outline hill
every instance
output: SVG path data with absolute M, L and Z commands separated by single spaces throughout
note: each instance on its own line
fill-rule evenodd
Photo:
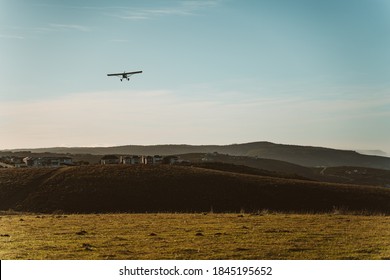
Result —
M 334 182 L 365 185 L 375 185 L 382 186 L 390 188 L 390 170 L 386 170 L 369 168 L 362 167 L 340 166 L 342 167 L 328 167 L 313 169 L 319 175 L 313 177 L 320 181 Z
M 389 155 L 385 152 L 381 150 L 357 150 L 358 153 L 367 155 L 371 155 L 380 156 L 389 157 Z
M 110 166 L 88 166 L 66 167 L 55 169 L 0 169 L 0 210 L 12 209 L 21 211 L 44 212 L 49 213 L 57 211 L 72 213 L 140 212 L 238 212 L 243 210 L 253 212 L 265 209 L 277 211 L 308 212 L 330 212 L 335 208 L 359 211 L 390 213 L 390 190 L 385 188 L 364 186 L 336 184 L 244 174 L 186 166 L 135 166 L 114 165 Z
M 251 143 L 226 145 L 158 145 L 146 146 L 134 145 L 111 147 L 71 148 L 52 148 L 30 149 L 35 153 L 41 153 L 45 152 L 56 153 L 81 154 L 101 155 L 106 154 L 113 154 L 164 155 L 196 153 L 215 153 L 226 154 L 234 156 L 239 156 L 256 157 L 284 161 L 307 167 L 313 167 L 322 166 L 326 167 L 335 166 L 352 166 L 385 169 L 390 170 L 390 158 L 381 156 L 364 155 L 354 151 L 332 149 L 328 148 L 304 146 L 276 144 L 268 142 L 255 142 Z
M 307 167 L 283 161 L 256 157 L 240 156 L 234 156 L 226 154 L 215 153 L 199 153 L 181 154 L 177 156 L 182 160 L 190 161 L 192 166 L 202 167 L 210 169 L 215 169 L 234 172 L 235 169 L 241 173 L 293 179 L 308 179 L 318 181 L 337 183 L 348 183 L 362 185 L 374 185 L 390 187 L 390 170 L 354 166 L 320 167 Z M 75 165 L 94 164 L 98 164 L 102 156 L 89 154 L 66 154 L 43 152 L 45 153 L 33 153 L 29 151 L 0 152 L 0 156 L 37 157 L 58 157 L 71 156 Z
M 223 154 L 213 153 L 209 154 L 191 154 L 179 155 L 183 159 L 190 160 L 194 165 L 214 169 L 221 164 L 235 165 L 239 169 L 242 171 L 249 168 L 255 169 L 256 171 L 249 172 L 249 169 L 246 173 L 267 176 L 296 179 L 306 179 L 325 182 L 354 184 L 361 185 L 374 185 L 386 187 L 390 187 L 390 170 L 377 169 L 362 167 L 351 166 L 329 167 L 320 167 L 314 168 L 306 167 L 278 160 L 239 156 L 231 156 Z M 231 169 L 227 168 L 226 171 L 231 171 L 235 169 L 231 167 Z M 244 166 L 240 168 L 237 166 Z
M 213 153 L 205 153 L 207 154 L 199 153 L 185 154 L 179 155 L 181 159 L 187 160 L 196 165 L 200 163 L 204 166 L 209 163 L 208 167 L 212 168 L 211 164 L 221 163 L 244 166 L 257 169 L 259 170 L 263 170 L 263 174 L 259 174 L 268 176 L 267 174 L 273 173 L 274 177 L 295 178 L 309 178 L 314 179 L 315 175 L 313 169 L 284 161 L 252 157 L 242 156 L 233 156 L 225 154 L 220 154 L 215 152 Z M 275 174 L 279 174 L 281 176 L 275 176 Z M 268 173 L 264 173 L 264 171 L 268 171 Z

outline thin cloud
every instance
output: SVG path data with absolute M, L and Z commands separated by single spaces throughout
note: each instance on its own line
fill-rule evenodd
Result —
M 75 30 L 83 32 L 89 32 L 90 30 L 90 28 L 85 26 L 72 24 L 56 24 L 52 23 L 51 25 L 50 23 L 50 27 L 63 30 Z
M 81 25 L 73 24 L 66 24 L 50 23 L 45 26 L 27 27 L 10 27 L 2 28 L 8 33 L 21 33 L 27 36 L 23 36 L 18 34 L 16 35 L 0 34 L 0 38 L 7 39 L 20 39 L 18 40 L 29 38 L 34 34 L 38 35 L 42 35 L 49 34 L 53 32 L 64 31 L 69 31 L 88 32 L 92 30 L 89 27 Z
M 110 42 L 123 43 L 130 42 L 130 40 L 124 39 L 113 39 L 108 41 Z
M 175 8 L 167 8 L 163 9 L 138 9 L 130 10 L 121 15 L 115 15 L 116 17 L 127 20 L 145 20 L 163 16 L 177 15 L 182 16 L 191 14 L 189 11 Z
M 209 8 L 213 8 L 217 6 L 221 1 L 211 0 L 209 1 L 183 1 L 177 2 L 177 6 L 155 8 L 151 9 L 145 8 L 131 8 L 124 12 L 120 14 L 109 14 L 112 16 L 127 20 L 144 20 L 167 16 L 184 16 L 195 15 L 198 11 Z
M 219 0 L 211 0 L 207 1 L 199 0 L 187 0 L 189 1 L 184 1 L 180 3 L 184 6 L 186 6 L 192 9 L 209 8 L 215 7 L 221 3 L 223 1 Z
M 23 36 L 15 35 L 6 35 L 0 34 L 0 38 L 5 39 L 12 39 L 21 40 L 25 38 Z
M 47 27 L 35 27 L 31 28 L 32 31 L 36 33 L 45 33 L 53 31 L 53 30 L 52 26 L 51 28 Z
M 30 38 L 32 34 L 38 35 L 42 35 L 49 34 L 54 32 L 63 31 L 69 31 L 86 32 L 90 32 L 91 30 L 89 27 L 81 25 L 73 24 L 66 24 L 50 23 L 45 26 L 27 27 L 8 27 L 9 30 L 16 30 L 21 33 L 26 34 L 26 36 L 14 35 L 8 35 L 0 34 L 0 38 L 13 39 L 21 39 Z

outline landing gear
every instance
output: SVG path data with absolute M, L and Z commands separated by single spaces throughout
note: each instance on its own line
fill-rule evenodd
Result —
M 122 78 L 120 80 L 122 83 Z

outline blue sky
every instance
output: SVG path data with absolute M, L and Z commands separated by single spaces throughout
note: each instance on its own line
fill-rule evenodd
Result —
M 0 149 L 63 146 L 105 146 L 135 144 L 225 144 L 258 141 L 352 149 L 380 149 L 390 152 L 390 2 L 385 0 L 276 0 L 236 1 L 232 0 L 144 1 L 106 1 L 0 0 Z M 143 74 L 133 76 L 130 82 L 120 82 L 116 77 L 106 77 L 107 73 L 124 71 L 143 70 Z

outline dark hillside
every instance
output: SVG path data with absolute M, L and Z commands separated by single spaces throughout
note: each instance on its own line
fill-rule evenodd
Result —
M 188 160 L 195 163 L 199 162 L 204 163 L 220 162 L 230 164 L 238 165 L 242 165 L 253 168 L 259 169 L 282 174 L 289 174 L 291 179 L 292 176 L 310 178 L 315 175 L 312 169 L 294 164 L 278 160 L 259 158 L 243 156 L 233 156 L 225 154 L 213 153 L 208 153 L 206 154 L 186 154 L 180 155 L 180 158 Z
M 390 188 L 390 170 L 375 169 L 371 168 L 361 167 L 345 166 L 340 167 L 334 167 L 320 168 L 314 169 L 318 176 L 316 177 L 319 181 L 323 181 L 343 183 L 355 184 L 366 185 L 375 185 L 382 186 Z
M 285 179 L 242 174 L 184 166 L 134 166 L 113 165 L 109 166 L 89 166 L 67 167 L 56 169 L 0 169 L 0 210 L 14 209 L 22 211 L 45 212 L 63 211 L 68 213 L 143 212 L 201 212 L 208 211 L 223 212 L 254 211 L 265 209 L 280 211 L 309 212 L 331 212 L 335 207 L 355 211 L 366 211 L 390 213 L 390 190 L 384 188 L 322 183 L 300 180 Z
M 58 169 L 39 168 L 41 169 L 20 169 L 4 168 L 0 170 L 0 210 L 14 209 L 20 206 L 20 203 L 26 199 L 30 194 L 36 192 L 47 177 Z
M 209 169 L 213 170 L 217 170 L 236 173 L 254 175 L 271 177 L 289 179 L 310 180 L 310 179 L 295 174 L 291 174 L 278 172 L 255 168 L 243 165 L 238 165 L 229 163 L 221 162 L 199 162 L 197 163 L 193 163 L 192 166 L 195 167 Z
M 377 169 L 362 167 L 350 166 L 310 168 L 301 166 L 287 162 L 269 159 L 258 158 L 239 156 L 231 156 L 223 154 L 213 153 L 207 154 L 190 154 L 180 155 L 181 158 L 189 160 L 196 166 L 212 169 L 216 169 L 235 172 L 234 169 L 241 173 L 284 178 L 297 179 L 307 179 L 317 181 L 334 183 L 381 186 L 390 187 L 390 170 Z

